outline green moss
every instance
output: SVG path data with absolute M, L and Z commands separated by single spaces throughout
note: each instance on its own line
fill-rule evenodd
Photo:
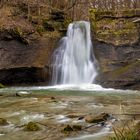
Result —
M 82 126 L 80 125 L 74 125 L 72 126 L 73 130 L 78 131 L 82 130 Z
M 132 44 L 137 42 L 138 40 L 139 35 L 138 32 L 138 27 L 129 19 L 115 19 L 109 18 L 105 18 L 98 21 L 95 21 L 94 20 L 93 25 L 95 36 L 98 40 L 113 44 L 117 46 L 127 44 Z
M 73 130 L 73 128 L 69 125 L 68 125 L 65 127 L 64 128 L 62 131 L 62 132 L 67 133 L 68 132 L 72 132 Z
M 36 29 L 36 30 L 39 34 L 43 34 L 41 33 L 45 32 L 45 29 L 41 26 L 38 26 Z
M 74 125 L 72 126 L 68 125 L 64 127 L 62 131 L 64 133 L 69 133 L 75 131 L 81 131 L 82 130 L 82 126 L 80 125 Z
M 136 27 L 135 23 L 133 23 L 131 19 L 124 17 L 134 16 L 140 13 L 140 9 L 138 10 L 128 10 L 116 11 L 116 12 L 111 10 L 109 11 L 103 11 L 95 9 L 91 9 L 89 10 L 90 14 L 90 18 L 92 27 L 94 30 L 95 35 L 97 35 L 99 40 L 105 41 L 105 42 L 108 40 L 105 40 L 106 38 L 106 36 L 104 39 L 104 36 L 102 35 L 108 34 L 112 35 L 113 34 L 119 37 L 125 36 L 126 42 L 131 43 L 131 41 L 132 39 L 135 43 L 136 42 L 138 37 L 135 37 L 136 39 L 133 38 L 132 34 L 136 36 L 138 36 L 138 27 Z M 113 41 L 110 36 L 110 38 L 111 42 L 115 42 L 114 41 L 122 43 L 120 42 L 122 41 L 116 40 L 119 38 L 115 38 L 117 39 Z M 130 41 L 128 41 L 129 39 Z
M 67 19 L 64 20 L 64 22 L 62 22 L 63 27 L 65 28 L 69 27 L 68 26 L 72 21 L 72 20 L 67 18 Z
M 30 44 L 29 43 L 29 40 L 27 39 L 25 34 L 27 33 L 23 33 L 21 29 L 18 27 L 16 27 L 11 29 L 10 28 L 9 33 L 12 37 L 26 45 Z
M 22 31 L 19 27 L 15 27 L 17 28 L 14 28 L 12 32 L 14 33 L 12 34 L 18 37 L 21 37 L 23 35 Z
M 55 29 L 53 25 L 54 24 L 49 21 L 47 20 L 49 19 L 44 19 L 43 22 L 43 27 L 44 27 L 46 31 L 54 31 Z
M 29 131 L 36 131 L 40 130 L 40 127 L 34 122 L 30 122 L 25 126 L 24 130 Z
M 90 16 L 90 17 L 93 21 L 97 21 L 101 19 L 107 17 L 111 17 L 109 18 L 114 17 L 112 18 L 119 17 L 123 17 L 121 18 L 130 17 L 139 16 L 140 12 L 140 9 L 133 9 L 121 10 L 117 11 L 111 10 L 107 11 L 103 11 L 99 9 L 93 9 L 95 8 L 89 10 Z

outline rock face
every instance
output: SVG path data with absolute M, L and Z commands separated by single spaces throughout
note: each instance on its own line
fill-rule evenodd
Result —
M 49 64 L 48 59 L 49 61 L 53 51 L 53 49 L 56 45 L 56 43 L 58 40 L 54 38 L 50 38 L 46 39 L 41 39 L 33 42 L 33 44 L 31 44 L 28 46 L 27 46 L 23 44 L 18 41 L 14 40 L 10 41 L 1 41 L 0 44 L 0 50 L 1 48 L 0 55 L 1 62 L 0 65 L 0 72 L 2 76 L 0 77 L 0 81 L 5 84 L 6 83 L 12 83 L 16 82 L 17 83 L 21 81 L 30 82 L 36 81 L 37 82 L 42 81 L 46 81 L 46 79 L 48 76 L 48 68 Z
M 95 50 L 96 56 L 98 60 L 100 68 L 98 77 L 97 78 L 97 82 L 104 86 L 104 87 L 108 87 L 124 89 L 140 89 L 140 44 L 137 44 L 129 46 L 128 45 L 124 46 L 117 47 L 113 45 L 100 42 L 96 41 L 94 46 Z
M 0 43 L 0 82 L 4 84 L 9 84 L 26 83 L 34 83 L 45 82 L 49 81 L 50 76 L 49 75 L 49 67 L 50 59 L 52 55 L 54 49 L 57 44 L 59 37 L 57 38 L 42 38 L 38 36 L 38 38 L 27 45 L 17 40 L 13 39 L 12 39 L 9 41 L 1 40 Z
M 136 12 L 132 11 L 124 12 L 120 12 L 119 14 L 108 12 L 110 13 L 98 13 L 96 10 L 94 15 L 92 12 L 92 20 L 94 32 L 94 51 L 99 64 L 100 69 L 99 70 L 99 74 L 97 78 L 97 83 L 98 83 L 105 87 L 108 87 L 124 89 L 140 89 L 140 26 L 139 22 L 135 22 L 135 21 L 139 21 L 138 15 L 137 15 L 140 11 L 137 10 Z
M 21 84 L 37 84 L 42 82 L 46 84 L 50 83 L 50 76 L 51 72 L 50 69 L 50 65 L 52 54 L 57 46 L 57 44 L 62 35 L 63 31 L 59 31 L 67 24 L 64 18 L 64 14 L 56 11 L 55 13 L 50 13 L 50 17 L 42 16 L 36 16 L 30 13 L 30 17 L 27 17 L 27 13 L 26 9 L 28 3 L 17 3 L 11 4 L 3 6 L 0 10 L 0 15 L 2 15 L 0 21 L 0 83 L 8 85 Z M 33 5 L 30 10 L 36 9 L 38 7 Z M 21 12 L 18 15 L 17 12 Z M 53 18 L 55 14 L 55 20 Z M 52 29 L 54 30 L 50 30 L 50 26 Z

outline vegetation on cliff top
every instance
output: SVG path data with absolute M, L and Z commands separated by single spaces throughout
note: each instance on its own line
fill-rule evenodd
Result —
M 90 15 L 93 29 L 97 40 L 113 44 L 117 46 L 128 44 L 133 44 L 138 42 L 139 40 L 139 24 L 134 23 L 133 21 L 140 16 L 140 9 L 135 9 L 116 11 L 111 10 L 109 11 L 102 11 L 94 9 L 91 9 L 90 11 Z
M 96 20 L 104 17 L 120 17 L 125 16 L 130 17 L 139 15 L 139 10 L 140 0 L 131 0 L 129 1 L 125 0 L 121 0 L 121 2 L 114 1 L 110 0 L 105 0 L 101 2 L 100 0 L 71 0 L 73 1 L 65 0 L 66 1 L 58 0 L 35 0 L 37 1 L 31 0 L 17 0 L 11 1 L 5 0 L 1 0 L 0 5 L 1 9 L 0 10 L 1 19 L 0 20 L 0 32 L 4 32 L 7 31 L 8 35 L 5 35 L 7 40 L 7 38 L 13 39 L 11 38 L 17 39 L 23 43 L 28 44 L 30 43 L 30 35 L 36 33 L 36 35 L 32 37 L 33 39 L 37 35 L 43 36 L 44 34 L 48 34 L 48 32 L 54 32 L 51 36 L 59 36 L 59 33 L 64 33 L 69 23 L 74 20 L 89 20 L 90 17 L 93 22 L 92 22 L 98 31 L 96 32 L 97 36 L 95 37 L 101 41 L 112 43 L 116 45 L 124 44 L 129 43 L 135 43 L 137 39 L 137 31 L 134 24 L 133 26 L 128 19 L 124 22 L 126 23 L 122 23 L 122 19 L 117 21 L 113 20 L 108 23 L 107 18 L 99 21 Z M 128 22 L 132 28 L 115 29 L 111 27 L 118 24 L 122 24 L 127 27 Z M 121 40 L 122 36 L 124 36 L 124 40 L 126 40 L 124 43 Z M 106 27 L 101 26 L 102 21 Z M 121 13 L 120 9 L 124 9 Z M 116 38 L 113 41 L 112 38 Z M 90 10 L 90 15 L 88 14 Z M 111 39 L 110 36 L 113 36 Z M 17 28 L 19 32 L 17 32 Z M 128 39 L 127 38 L 128 35 Z

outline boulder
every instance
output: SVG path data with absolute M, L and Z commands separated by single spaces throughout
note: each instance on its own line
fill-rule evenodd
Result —
M 36 124 L 38 123 L 33 122 L 29 122 L 25 127 L 24 130 L 27 131 L 36 131 L 40 130 L 40 127 Z
M 85 117 L 85 121 L 88 123 L 101 123 L 107 120 L 110 116 L 110 115 L 106 113 L 103 113 L 97 116 L 91 115 Z
M 82 126 L 80 125 L 68 125 L 64 127 L 62 131 L 62 132 L 67 133 L 75 131 L 81 131 L 82 130 Z
M 8 123 L 6 119 L 2 118 L 0 118 L 0 126 L 4 126 L 9 124 Z

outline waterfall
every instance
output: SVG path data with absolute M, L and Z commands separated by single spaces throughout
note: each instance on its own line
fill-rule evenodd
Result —
M 96 60 L 94 56 L 93 50 L 90 33 L 90 23 L 85 21 L 78 21 L 69 24 L 67 32 L 67 35 L 60 40 L 60 42 L 59 46 L 54 53 L 53 58 L 53 70 L 52 81 L 53 85 L 64 84 L 89 84 L 93 83 L 95 78 L 97 74 L 95 66 L 96 64 Z

